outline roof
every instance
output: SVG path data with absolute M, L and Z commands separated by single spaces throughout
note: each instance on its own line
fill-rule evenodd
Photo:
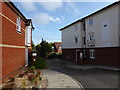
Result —
M 21 12 L 14 4 L 14 3 L 9 0 L 6 0 L 5 2 L 17 15 L 21 17 L 23 21 L 27 22 L 27 19 L 26 18 Z
M 84 20 L 85 19 L 98 13 L 111 7 L 115 5 L 120 4 L 120 0 L 118 1 L 113 3 L 97 11 L 89 15 L 78 20 L 64 27 L 58 30 L 60 30 L 61 31 L 66 28 L 78 22 L 83 22 Z
M 34 29 L 32 22 L 32 20 L 31 19 L 27 19 L 21 12 L 14 4 L 11 0 L 4 0 L 4 2 L 17 14 L 20 18 L 21 16 L 21 18 L 26 24 L 25 23 L 26 26 L 30 25 L 31 22 L 32 25 L 32 29 Z
M 54 45 L 57 49 L 62 46 L 62 42 L 54 42 Z
M 33 31 L 34 29 L 32 22 L 32 19 L 27 19 L 27 21 L 25 25 L 28 26 L 31 24 Z

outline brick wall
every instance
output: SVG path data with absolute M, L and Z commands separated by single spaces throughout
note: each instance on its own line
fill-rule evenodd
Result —
M 13 48 L 6 47 L 2 48 L 3 53 L 2 51 L 2 54 L 3 58 L 1 59 L 3 60 L 2 65 L 3 77 L 5 77 L 7 75 L 12 73 L 16 70 L 24 66 L 25 64 L 25 49 L 23 48 L 24 49 L 18 48 Z
M 1 81 L 2 77 L 2 47 L 0 47 L 0 84 L 2 83 L 2 79 Z
M 62 49 L 63 59 L 74 62 L 76 62 L 76 49 Z
M 26 31 L 22 30 L 22 34 L 18 34 L 16 31 L 16 25 L 11 22 L 5 18 L 3 16 L 2 21 L 2 27 L 3 25 L 2 29 L 3 33 L 2 32 L 3 38 L 3 42 L 2 40 L 3 44 L 17 45 L 21 45 L 24 46 L 25 44 L 25 32 Z M 16 23 L 17 17 L 18 17 L 16 13 L 4 3 L 3 4 L 2 8 L 3 7 L 2 13 L 6 16 L 11 20 Z M 22 28 L 25 29 L 25 21 L 24 23 L 22 19 L 21 21 L 22 21 L 21 25 L 22 23 Z
M 1 81 L 2 76 L 2 48 L 0 46 L 0 85 L 2 82 L 1 83 L 2 79 Z M 0 45 L 2 42 L 2 16 L 0 15 Z M 0 1 L 0 14 L 2 12 L 2 5 L 1 0 Z
M 99 65 L 115 66 L 119 66 L 120 68 L 120 59 L 119 61 L 120 55 L 120 48 L 118 47 L 110 47 L 106 48 L 94 48 L 95 52 L 95 60 L 91 60 L 89 59 L 89 55 L 86 56 L 88 56 L 88 61 L 91 61 L 88 63 L 92 64 Z M 88 50 L 88 54 L 89 54 L 89 48 Z
M 22 23 L 21 23 L 23 29 L 22 30 L 21 30 L 22 32 L 21 34 L 17 33 L 16 30 L 16 25 L 13 23 L 17 23 L 16 22 L 18 16 L 7 4 L 3 3 L 2 4 L 2 14 L 6 16 L 8 18 L 2 17 L 2 44 L 11 45 L 7 47 L 2 47 L 2 78 L 4 78 L 3 81 L 7 78 L 9 77 L 5 77 L 10 75 L 11 76 L 15 74 L 16 73 L 12 73 L 14 72 L 18 69 L 24 66 L 25 64 L 25 31 L 23 30 L 24 28 L 25 30 L 25 23 L 21 18 Z M 21 47 L 10 47 L 12 46 L 23 46 Z
M 78 53 L 78 58 L 77 56 L 78 64 L 85 64 L 98 65 L 109 66 L 113 66 L 120 67 L 120 59 L 119 61 L 120 57 L 120 47 L 109 47 L 107 48 L 89 48 L 85 49 L 86 51 L 86 58 L 83 58 L 83 62 L 80 58 L 79 53 L 82 52 L 83 52 L 84 48 L 82 51 L 82 49 L 78 49 L 81 51 L 79 52 Z M 63 59 L 74 62 L 76 62 L 76 49 L 62 49 L 63 53 Z M 95 59 L 90 59 L 90 50 L 95 50 Z

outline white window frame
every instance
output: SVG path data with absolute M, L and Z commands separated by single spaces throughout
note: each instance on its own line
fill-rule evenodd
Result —
M 60 45 L 59 50 L 61 50 L 61 46 Z
M 90 59 L 95 59 L 95 50 L 90 50 Z
M 32 53 L 32 56 L 37 56 L 37 53 Z
M 20 17 L 18 17 L 16 23 L 16 29 L 17 33 L 21 34 L 21 21 Z
M 92 34 L 89 34 L 89 40 L 90 42 L 95 40 L 95 36 L 94 33 L 90 33 Z
M 78 37 L 73 38 L 75 39 L 75 43 L 78 43 Z
M 31 26 L 27 26 L 29 27 L 26 29 L 28 29 L 27 34 L 28 32 L 27 36 L 28 40 L 27 41 L 28 46 L 31 46 Z
M 93 18 L 90 18 L 88 21 L 89 26 L 90 25 L 93 25 L 94 21 L 93 22 Z

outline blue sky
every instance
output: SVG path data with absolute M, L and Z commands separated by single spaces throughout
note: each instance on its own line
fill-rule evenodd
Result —
M 57 42 L 61 41 L 61 31 L 60 33 L 59 29 L 77 20 L 94 12 L 112 3 L 113 2 L 14 2 L 15 4 L 20 10 L 27 18 L 31 18 L 33 20 L 33 24 L 35 28 L 35 30 L 33 32 L 33 41 L 35 44 L 39 44 L 40 43 L 42 38 L 47 41 L 50 42 Z

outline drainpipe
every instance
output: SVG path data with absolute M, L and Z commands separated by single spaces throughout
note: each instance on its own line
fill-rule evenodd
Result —
M 84 35 L 85 39 L 84 47 L 85 53 L 85 57 L 86 55 L 86 47 L 87 43 L 86 38 L 86 27 L 85 20 L 81 21 L 83 22 L 84 33 L 85 37 Z

